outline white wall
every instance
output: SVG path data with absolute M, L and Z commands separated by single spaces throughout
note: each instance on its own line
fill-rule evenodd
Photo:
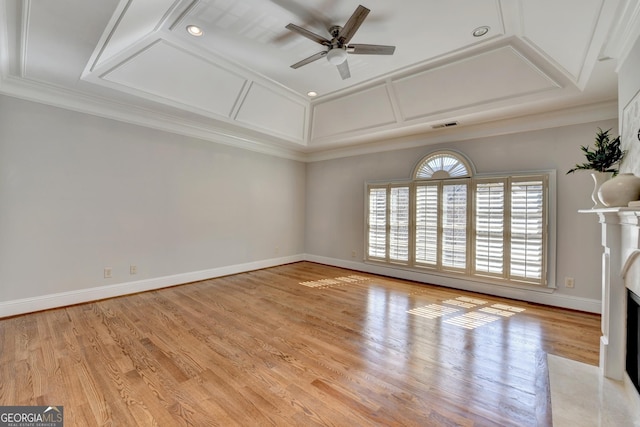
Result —
M 592 208 L 590 196 L 594 184 L 588 173 L 565 174 L 575 163 L 583 162 L 583 155 L 579 148 L 581 144 L 592 144 L 598 127 L 618 129 L 615 119 L 600 122 L 444 144 L 316 162 L 308 165 L 307 180 L 305 248 L 311 259 L 399 277 L 479 291 L 486 291 L 510 297 L 592 311 L 600 310 L 601 286 L 600 261 L 601 257 L 600 228 L 595 215 L 578 214 L 577 210 Z M 364 181 L 408 179 L 418 161 L 436 149 L 455 149 L 467 155 L 475 165 L 478 173 L 556 169 L 557 173 L 557 267 L 558 289 L 551 295 L 480 285 L 475 283 L 450 280 L 437 276 L 421 274 L 407 274 L 399 270 L 385 267 L 375 268 L 362 262 L 364 249 Z M 564 277 L 575 277 L 575 289 L 564 288 Z M 357 258 L 350 256 L 355 249 Z
M 102 288 L 124 283 L 118 290 L 139 290 L 233 271 L 229 266 L 257 267 L 285 262 L 303 253 L 305 164 L 195 139 L 7 97 L 0 95 L 0 316 L 13 313 L 6 303 L 18 300 L 34 308 L 47 308 L 41 298 L 82 292 L 90 297 L 108 296 L 110 291 Z M 104 266 L 113 267 L 113 279 L 103 279 Z M 129 275 L 130 264 L 137 265 L 138 275 Z M 86 293 L 91 288 L 100 289 L 98 293 Z M 74 297 L 56 301 L 75 302 Z

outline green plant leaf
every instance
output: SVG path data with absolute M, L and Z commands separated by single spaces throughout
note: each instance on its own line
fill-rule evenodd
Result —
M 612 172 L 617 175 L 618 170 L 615 166 L 619 164 L 627 153 L 620 149 L 620 136 L 613 139 L 609 136 L 610 129 L 604 131 L 598 127 L 594 144 L 594 151 L 588 146 L 581 145 L 580 149 L 584 154 L 587 161 L 585 163 L 577 164 L 571 169 L 566 174 L 572 173 L 578 170 L 592 170 L 602 172 Z

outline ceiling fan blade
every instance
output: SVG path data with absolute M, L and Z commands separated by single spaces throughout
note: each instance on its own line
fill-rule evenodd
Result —
M 362 54 L 385 55 L 392 55 L 395 50 L 395 46 L 376 45 L 368 44 L 352 44 L 347 46 L 347 52 L 354 54 Z
M 337 68 L 343 80 L 347 79 L 351 77 L 347 59 L 345 61 L 340 64 L 337 65 Z
M 296 69 L 319 59 L 325 56 L 326 56 L 327 52 L 325 51 L 321 51 L 290 66 L 291 68 Z
M 323 37 L 303 28 L 291 23 L 284 27 L 289 30 L 297 33 L 317 43 L 327 46 L 331 45 L 331 41 Z
M 359 5 L 344 26 L 340 32 L 339 36 L 338 36 L 341 43 L 344 44 L 348 43 L 355 34 L 371 10 L 361 5 Z

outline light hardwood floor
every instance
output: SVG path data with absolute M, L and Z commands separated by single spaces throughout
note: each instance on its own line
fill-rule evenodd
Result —
M 546 353 L 597 365 L 600 316 L 392 279 L 307 262 L 303 262 L 154 291 L 0 320 L 0 405 L 64 405 L 65 426 L 180 426 L 289 426 L 366 426 L 370 425 L 435 426 L 543 426 L 551 424 Z

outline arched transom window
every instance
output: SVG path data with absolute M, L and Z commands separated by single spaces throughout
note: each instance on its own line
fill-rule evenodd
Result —
M 429 155 L 420 162 L 416 168 L 414 174 L 414 179 L 442 179 L 468 177 L 472 176 L 470 164 L 460 154 L 449 151 L 439 151 Z

